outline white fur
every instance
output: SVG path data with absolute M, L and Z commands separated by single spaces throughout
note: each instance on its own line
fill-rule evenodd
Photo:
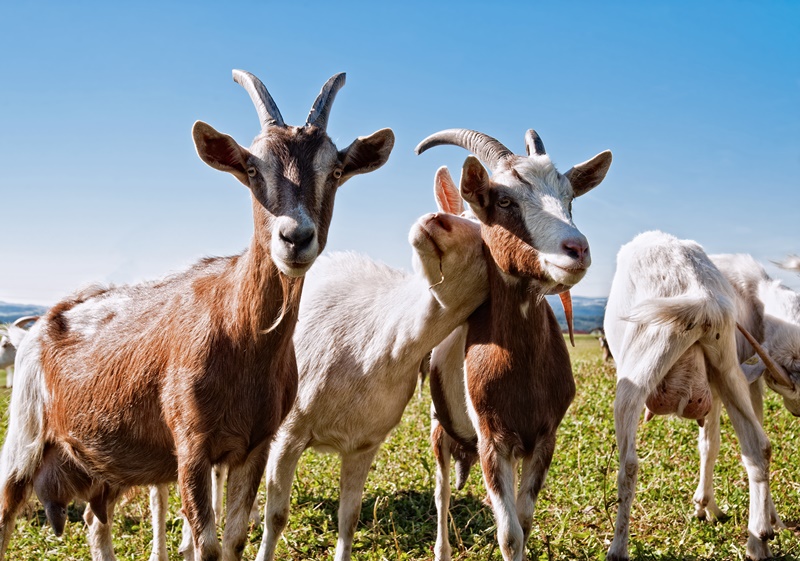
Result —
M 618 484 L 619 505 L 614 537 L 608 555 L 609 560 L 627 559 L 630 511 L 635 489 L 638 460 L 636 454 L 636 429 L 646 398 L 683 354 L 697 343 L 701 346 L 710 372 L 708 378 L 715 400 L 725 405 L 741 445 L 743 462 L 750 482 L 750 511 L 747 553 L 751 559 L 763 559 L 771 556 L 765 541 L 773 535 L 774 508 L 769 491 L 769 462 L 770 446 L 751 404 L 747 384 L 739 366 L 736 337 L 737 304 L 735 290 L 696 242 L 681 240 L 661 232 L 648 232 L 638 236 L 620 249 L 606 314 L 605 331 L 609 346 L 617 363 L 617 394 L 614 406 L 617 441 L 620 453 Z M 719 512 L 705 488 L 699 488 L 695 498 L 699 509 Z M 704 446 L 712 454 L 717 454 L 713 439 L 701 437 L 701 454 Z M 718 419 L 712 421 L 703 431 L 718 430 Z M 704 479 L 700 486 L 707 487 L 711 482 Z

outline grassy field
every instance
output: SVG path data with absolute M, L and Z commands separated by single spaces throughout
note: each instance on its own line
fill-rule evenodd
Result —
M 578 393 L 560 429 L 558 445 L 548 478 L 537 505 L 529 547 L 529 559 L 603 559 L 614 530 L 617 458 L 613 427 L 614 366 L 603 364 L 595 338 L 579 335 L 576 349 L 571 349 Z M 693 519 L 691 498 L 697 483 L 696 424 L 683 420 L 659 417 L 639 428 L 640 474 L 631 527 L 631 558 L 646 560 L 732 560 L 744 558 L 748 500 L 747 480 L 730 423 L 723 417 L 723 441 L 715 479 L 718 502 L 730 517 L 725 523 L 703 523 Z M 360 560 L 405 560 L 432 559 L 432 547 L 435 540 L 434 461 L 428 445 L 429 397 L 411 400 L 404 417 L 379 454 L 367 483 L 353 557 Z M 308 451 L 301 460 L 293 490 L 291 517 L 276 558 L 332 560 L 337 536 L 338 458 Z M 772 492 L 779 512 L 790 529 L 780 533 L 771 545 L 778 559 L 800 559 L 800 536 L 796 529 L 800 515 L 797 491 L 800 484 L 800 463 L 794 460 L 800 450 L 795 421 L 771 392 L 765 410 L 765 427 L 773 443 Z M 501 559 L 490 509 L 483 505 L 484 490 L 477 466 L 463 492 L 453 491 L 451 538 L 456 559 Z M 19 519 L 8 553 L 8 559 L 89 559 L 82 520 L 75 510 L 62 539 L 54 537 L 44 518 L 40 505 L 33 500 L 30 510 Z M 117 510 L 114 542 L 119 559 L 147 559 L 151 537 L 146 492 Z M 179 504 L 174 494 L 170 508 L 169 545 L 171 559 L 182 559 L 177 551 L 180 538 Z M 261 537 L 261 528 L 254 528 L 244 558 L 254 559 Z M 9 391 L 2 390 L 2 411 L 7 407 Z

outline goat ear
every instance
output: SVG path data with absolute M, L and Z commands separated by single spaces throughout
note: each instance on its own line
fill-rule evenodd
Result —
M 192 134 L 198 155 L 208 165 L 218 170 L 231 173 L 245 185 L 249 186 L 246 164 L 249 152 L 238 144 L 232 137 L 218 132 L 211 126 L 201 121 L 196 121 L 192 129 Z
M 605 177 L 612 160 L 612 152 L 607 150 L 597 155 L 591 159 L 572 167 L 565 175 L 572 185 L 575 197 L 583 195 L 601 183 Z
M 746 378 L 748 383 L 751 384 L 761 376 L 765 372 L 766 368 L 765 364 L 756 355 L 756 357 L 741 364 L 740 367 Z
M 470 205 L 473 210 L 479 217 L 484 214 L 484 210 L 488 204 L 488 192 L 490 185 L 490 180 L 487 172 L 483 165 L 475 156 L 470 155 L 466 159 L 463 165 L 460 183 L 460 191 L 461 195 Z
M 340 159 L 343 163 L 343 172 L 340 184 L 355 175 L 371 172 L 379 168 L 386 163 L 393 148 L 395 139 L 393 131 L 388 128 L 378 131 L 367 137 L 358 137 L 351 145 L 339 152 Z
M 439 210 L 443 212 L 456 215 L 460 215 L 464 210 L 463 203 L 458 188 L 455 184 L 446 166 L 442 166 L 436 172 L 434 184 L 434 194 Z

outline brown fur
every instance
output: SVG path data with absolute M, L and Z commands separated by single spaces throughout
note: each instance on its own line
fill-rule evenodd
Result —
M 521 279 L 507 283 L 496 270 L 490 269 L 490 299 L 470 317 L 466 352 L 467 385 L 470 398 L 480 419 L 480 432 L 485 442 L 505 455 L 518 458 L 529 456 L 541 436 L 554 434 L 575 394 L 575 386 L 567 349 L 551 308 L 527 280 Z M 520 305 L 528 302 L 527 318 L 522 313 Z

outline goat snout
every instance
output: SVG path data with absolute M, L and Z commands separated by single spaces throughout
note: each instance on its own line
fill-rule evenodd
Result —
M 562 242 L 561 249 L 566 255 L 578 262 L 579 265 L 584 265 L 585 261 L 589 260 L 590 251 L 586 239 L 576 238 L 571 238 Z
M 307 224 L 305 225 L 299 225 L 281 228 L 279 235 L 280 239 L 285 243 L 292 246 L 295 251 L 301 252 L 308 248 L 314 239 L 316 230 L 313 225 Z
M 429 224 L 437 226 L 447 232 L 451 231 L 452 227 L 447 214 L 443 213 L 434 213 L 436 214 L 431 214 L 427 220 Z

